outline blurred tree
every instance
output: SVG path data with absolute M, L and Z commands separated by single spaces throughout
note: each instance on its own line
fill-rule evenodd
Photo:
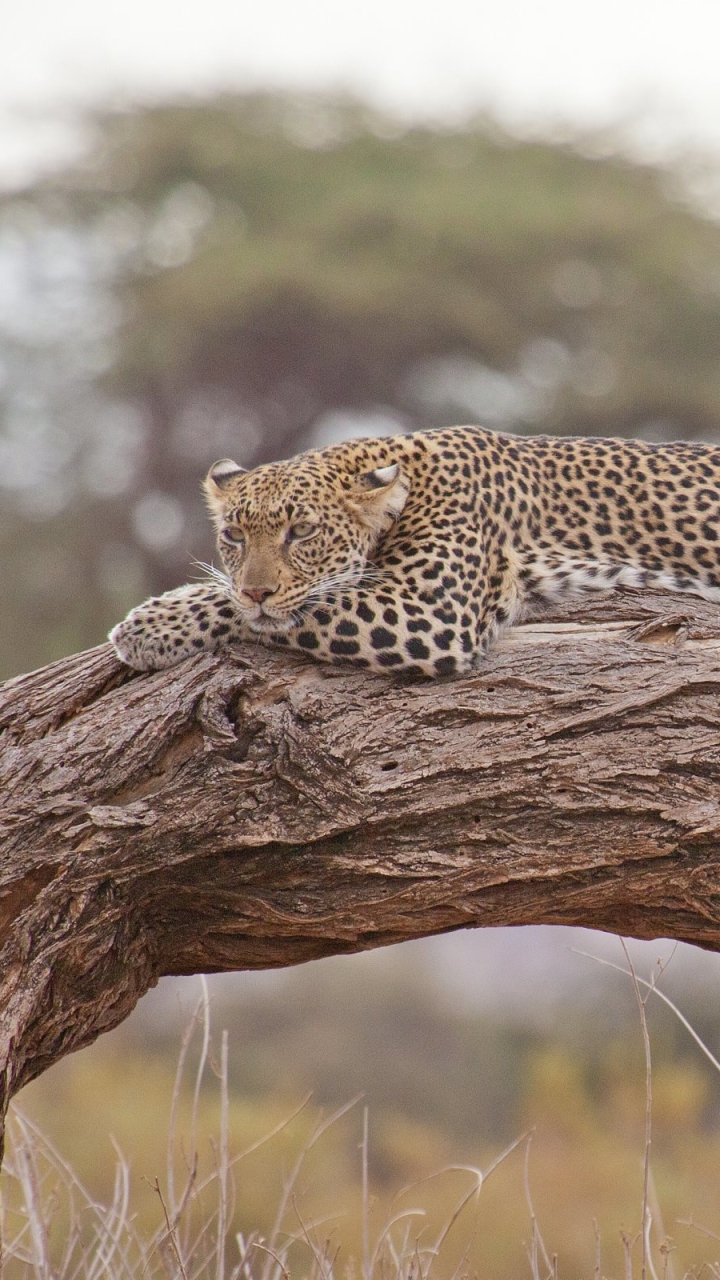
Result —
M 212 458 L 230 452 L 249 465 L 345 434 L 387 432 L 472 419 L 509 430 L 713 437 L 720 419 L 720 226 L 692 207 L 677 175 L 624 161 L 604 139 L 584 148 L 517 140 L 484 118 L 461 128 L 405 128 L 354 103 L 282 96 L 227 97 L 97 116 L 92 146 L 83 162 L 0 204 L 0 486 L 9 511 L 0 525 L 0 548 L 12 610 L 0 633 L 0 670 L 9 673 L 101 638 L 107 625 L 144 592 L 165 588 L 186 577 L 189 554 L 211 555 L 197 481 Z

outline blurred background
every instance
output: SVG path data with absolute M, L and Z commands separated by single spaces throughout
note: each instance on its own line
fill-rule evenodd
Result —
M 108 627 L 145 596 L 187 581 L 213 553 L 198 483 L 212 460 L 227 454 L 248 466 L 353 435 L 384 434 L 470 421 L 509 431 L 720 439 L 720 13 L 704 0 L 612 0 L 592 10 L 565 0 L 506 0 L 502 7 L 448 0 L 436 13 L 403 0 L 245 4 L 125 0 L 121 14 L 82 0 L 0 5 L 0 676 L 8 677 L 103 640 Z M 232 1140 L 241 1148 L 312 1091 L 312 1108 L 331 1108 L 362 1092 L 370 1111 L 370 1178 L 378 1203 L 447 1162 L 488 1163 L 509 1140 L 535 1125 L 531 1177 L 539 1221 L 566 1274 L 592 1274 L 597 1220 L 607 1267 L 621 1268 L 621 1232 L 639 1224 L 645 1103 L 641 1029 L 631 981 L 577 953 L 585 950 L 625 966 L 618 940 L 577 931 L 539 928 L 461 934 L 277 973 L 211 979 L 214 1028 L 229 1028 Z M 197 984 L 164 980 L 120 1029 L 54 1068 L 19 1098 L 100 1198 L 112 1191 L 114 1135 L 131 1161 L 139 1214 L 152 1212 L 151 1179 L 161 1173 L 175 1059 Z M 720 1080 L 671 1011 L 653 996 L 648 1007 L 654 1062 L 654 1176 L 678 1274 L 719 1247 L 681 1219 L 720 1233 Z M 468 1266 L 498 1280 L 525 1274 L 529 1222 L 520 1156 L 510 1156 L 479 1199 Z M 661 983 L 711 1047 L 720 1048 L 720 968 L 716 957 L 663 942 L 630 948 L 643 976 L 666 964 Z M 347 1213 L 332 1229 L 346 1251 L 357 1245 L 361 1120 L 349 1115 L 308 1184 L 307 1196 L 334 1194 Z M 268 1229 L 283 1155 L 271 1150 L 237 1192 L 237 1229 Z

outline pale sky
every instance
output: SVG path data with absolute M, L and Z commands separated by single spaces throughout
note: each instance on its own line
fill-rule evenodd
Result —
M 268 86 L 350 90 L 380 105 L 405 114 L 453 116 L 484 107 L 525 128 L 543 127 L 558 120 L 583 129 L 630 117 L 650 154 L 690 142 L 720 151 L 720 0 L 603 0 L 590 7 L 584 0 L 384 0 L 127 0 L 120 4 L 79 0 L 0 0 L 0 180 L 19 180 L 36 159 L 51 160 L 68 141 L 58 122 L 60 106 L 139 97 Z

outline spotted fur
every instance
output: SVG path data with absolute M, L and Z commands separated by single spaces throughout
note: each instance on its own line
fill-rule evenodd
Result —
M 135 608 L 110 634 L 118 654 L 140 671 L 168 667 L 194 653 L 249 639 L 299 650 L 317 659 L 385 672 L 402 671 L 441 677 L 471 670 L 499 629 L 531 613 L 535 603 L 590 589 L 653 585 L 720 601 L 720 449 L 683 442 L 661 445 L 628 440 L 507 436 L 472 426 L 391 438 L 355 440 L 246 472 L 227 459 L 212 468 L 204 485 L 225 570 L 209 583 L 182 587 Z

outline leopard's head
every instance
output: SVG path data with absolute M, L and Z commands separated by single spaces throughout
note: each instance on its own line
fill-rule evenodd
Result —
M 361 450 L 355 468 L 340 449 L 335 460 L 329 451 L 307 453 L 289 461 L 264 465 L 248 472 L 227 458 L 212 465 L 203 487 L 218 534 L 218 547 L 236 601 L 250 629 L 257 631 L 285 631 L 297 624 L 304 608 L 336 589 L 358 584 L 379 541 L 401 514 L 409 488 L 397 462 L 369 469 Z

